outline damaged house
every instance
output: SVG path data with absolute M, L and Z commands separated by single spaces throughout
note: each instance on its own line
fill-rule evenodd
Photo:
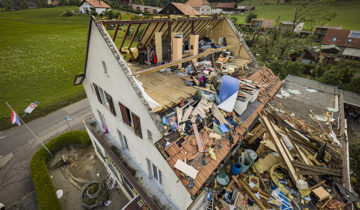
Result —
M 84 72 L 75 77 L 74 84 L 84 86 L 94 116 L 84 122 L 87 130 L 97 154 L 109 173 L 109 179 L 120 187 L 131 202 L 123 209 L 215 209 L 228 208 L 232 205 L 238 208 L 252 207 L 258 209 L 288 207 L 298 205 L 298 200 L 290 201 L 296 196 L 284 188 L 307 189 L 306 196 L 310 194 L 308 184 L 316 183 L 318 188 L 325 184 L 320 178 L 310 182 L 306 174 L 299 174 L 297 170 L 305 165 L 313 176 L 329 171 L 323 170 L 313 172 L 312 168 L 315 164 L 304 156 L 314 153 L 314 148 L 322 146 L 324 152 L 331 149 L 330 156 L 335 153 L 334 160 L 341 163 L 342 156 L 335 152 L 340 148 L 336 141 L 324 134 L 316 139 L 323 143 L 328 141 L 330 146 L 324 146 L 312 142 L 312 138 L 286 125 L 280 126 L 279 122 L 294 122 L 293 115 L 285 115 L 279 101 L 270 106 L 270 101 L 277 96 L 289 98 L 286 91 L 283 96 L 279 92 L 283 82 L 266 67 L 260 67 L 232 22 L 225 16 L 216 16 L 154 15 L 151 19 L 131 20 L 108 20 L 100 21 L 90 16 Z M 280 132 L 284 135 L 289 131 L 296 132 L 298 141 L 292 144 L 292 148 L 286 147 L 295 137 L 289 134 L 286 142 L 279 140 Z M 267 167 L 253 168 L 260 159 L 268 162 Z M 341 180 L 342 175 L 338 168 L 328 170 Z M 121 26 L 126 26 L 125 32 L 121 37 L 117 34 Z M 312 147 L 307 151 L 295 152 L 306 146 Z M 273 139 L 274 144 L 258 142 Z M 329 115 L 332 119 L 342 115 Z M 276 171 L 276 178 L 269 171 Z M 134 27 L 133 33 L 129 33 L 130 27 Z M 329 196 L 320 200 L 326 202 Z M 312 143 L 304 143 L 307 139 Z M 320 163 L 324 157 L 319 158 Z

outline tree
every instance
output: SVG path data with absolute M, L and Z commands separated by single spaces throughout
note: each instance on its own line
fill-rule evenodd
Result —
M 246 21 L 245 19 L 246 23 L 250 23 L 252 19 L 253 19 L 257 18 L 257 14 L 256 14 L 253 12 L 249 12 L 247 16 L 246 17 Z

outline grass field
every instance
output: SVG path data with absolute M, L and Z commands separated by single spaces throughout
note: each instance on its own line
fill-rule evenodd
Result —
M 326 24 L 328 25 L 343 26 L 343 29 L 347 29 L 360 30 L 360 1 L 347 1 L 343 2 L 337 2 L 329 8 L 332 9 L 338 14 L 332 21 Z M 295 6 L 293 5 L 260 5 L 255 7 L 255 12 L 258 16 L 258 18 L 265 18 L 276 19 L 279 15 L 281 20 L 285 21 L 288 20 L 292 20 L 294 14 Z M 247 14 L 241 15 L 233 15 L 239 18 L 237 23 L 245 23 L 245 19 Z
M 88 16 L 84 15 L 76 15 L 69 17 L 61 16 L 65 10 L 71 10 L 78 11 L 78 7 L 58 7 L 54 8 L 43 8 L 4 12 L 0 12 L 0 122 L 0 130 L 9 126 L 10 114 L 11 113 L 4 103 L 6 100 L 20 116 L 24 109 L 32 102 L 36 100 L 41 103 L 27 119 L 30 120 L 47 114 L 52 111 L 86 97 L 82 86 L 72 86 L 74 75 L 83 72 L 86 44 L 88 21 Z M 124 29 L 118 32 L 117 42 L 124 32 Z M 122 15 L 122 19 L 130 19 L 130 15 Z M 112 12 L 120 12 L 118 9 Z
M 85 97 L 82 86 L 76 87 L 72 85 L 74 75 L 83 71 L 84 63 L 88 17 L 84 15 L 76 15 L 69 17 L 63 17 L 62 14 L 65 9 L 70 9 L 77 10 L 77 7 L 59 7 L 57 8 L 49 8 L 24 10 L 5 12 L 0 12 L 0 125 L 0 129 L 8 126 L 10 118 L 10 110 L 5 106 L 4 101 L 8 101 L 19 115 L 22 115 L 23 111 L 30 103 L 36 100 L 41 103 L 38 107 L 31 115 L 31 119 L 48 113 L 65 105 Z

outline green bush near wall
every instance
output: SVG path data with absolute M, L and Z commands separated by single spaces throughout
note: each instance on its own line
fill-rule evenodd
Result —
M 49 153 L 42 147 L 34 154 L 30 163 L 30 170 L 34 185 L 38 203 L 38 208 L 41 210 L 58 210 L 62 209 L 59 200 L 56 195 L 55 189 L 52 182 L 51 178 L 48 172 L 47 161 L 52 158 Z M 81 144 L 87 147 L 90 143 L 90 139 L 86 131 L 72 131 L 61 135 L 54 138 L 45 144 L 48 149 L 54 154 L 65 146 L 75 144 Z

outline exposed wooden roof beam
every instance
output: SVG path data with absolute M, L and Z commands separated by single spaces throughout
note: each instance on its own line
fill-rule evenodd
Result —
M 199 55 L 190 56 L 186 58 L 166 64 L 154 67 L 140 71 L 133 73 L 136 75 L 144 75 L 150 73 L 159 71 L 162 69 L 168 68 L 182 63 L 191 61 L 191 60 L 207 56 L 208 55 L 216 52 L 220 52 L 224 50 L 234 48 L 239 46 L 240 45 L 240 41 L 239 43 L 216 49 L 210 49 L 212 48 L 206 49 L 203 53 L 197 54 Z
M 213 16 L 215 17 L 208 17 L 190 18 L 186 18 L 170 19 L 166 18 L 162 19 L 154 19 L 136 20 L 106 20 L 100 21 L 103 25 L 107 25 L 112 24 L 112 25 L 117 24 L 144 24 L 156 22 L 164 22 L 189 21 L 207 21 L 217 19 L 224 19 L 224 17 L 217 17 Z

